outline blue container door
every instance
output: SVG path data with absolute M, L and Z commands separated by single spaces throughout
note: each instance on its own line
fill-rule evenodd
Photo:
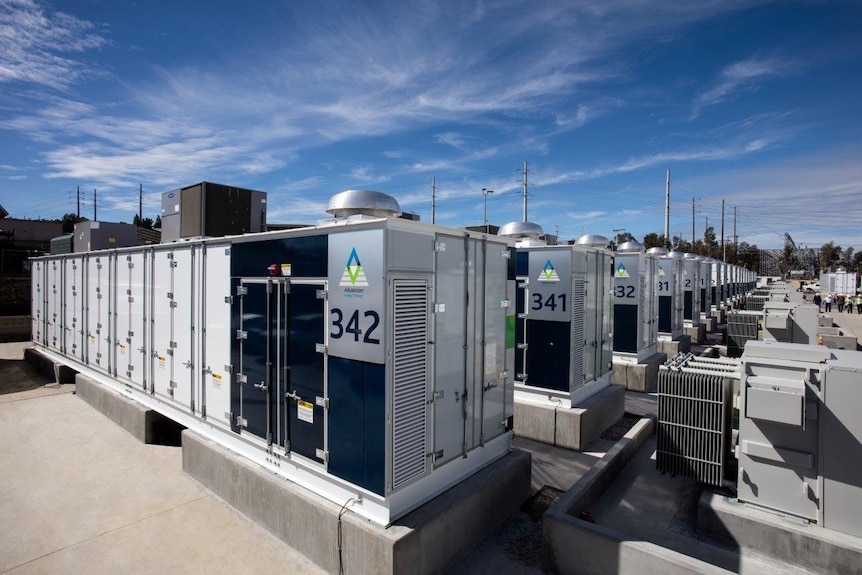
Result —
M 326 425 L 326 402 L 325 375 L 326 357 L 325 353 L 326 287 L 324 283 L 303 283 L 291 282 L 288 298 L 288 339 L 286 349 L 286 368 L 287 390 L 284 396 L 287 415 L 285 434 L 290 442 L 285 447 L 314 461 L 326 463 L 325 441 Z

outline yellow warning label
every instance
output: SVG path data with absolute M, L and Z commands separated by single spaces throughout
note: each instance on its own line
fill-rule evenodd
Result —
M 217 373 L 213 373 L 212 375 L 213 379 L 220 381 L 222 378 L 222 376 L 221 375 Z
M 158 358 L 159 362 L 163 363 L 166 362 L 166 357 L 162 356 L 158 356 Z
M 313 424 L 313 416 L 314 412 L 313 410 L 314 406 L 310 403 L 301 400 L 297 402 L 297 418 L 298 420 Z

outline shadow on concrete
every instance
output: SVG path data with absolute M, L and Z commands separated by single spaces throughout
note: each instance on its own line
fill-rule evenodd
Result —
M 0 359 L 0 395 L 32 390 L 53 382 L 54 378 L 41 374 L 23 359 Z

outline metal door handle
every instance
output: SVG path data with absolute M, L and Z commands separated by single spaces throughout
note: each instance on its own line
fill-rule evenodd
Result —
M 259 383 L 254 385 L 255 388 L 265 391 L 269 388 L 268 387 L 264 381 L 262 381 Z

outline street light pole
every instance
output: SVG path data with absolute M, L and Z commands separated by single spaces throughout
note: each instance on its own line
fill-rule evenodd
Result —
M 487 190 L 486 188 L 482 188 L 483 200 L 484 205 L 483 226 L 485 226 L 487 232 L 487 196 L 495 192 L 492 190 Z

